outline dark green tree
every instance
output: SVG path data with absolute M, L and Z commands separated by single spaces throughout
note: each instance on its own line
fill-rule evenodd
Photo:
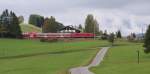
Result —
M 82 30 L 83 28 L 81 24 L 80 23 L 78 29 Z
M 108 39 L 107 29 L 106 31 L 105 29 L 104 34 L 102 31 L 101 39 L 104 40 Z
M 9 24 L 9 28 L 10 34 L 16 38 L 21 38 L 22 36 L 22 32 L 20 27 L 18 17 L 14 14 L 16 13 L 11 13 L 10 15 L 12 16 L 12 20 L 10 26 Z
M 133 38 L 135 39 L 136 38 L 136 34 L 134 33 L 132 33 Z
M 150 53 L 150 24 L 146 32 L 144 42 L 144 48 L 145 46 L 144 52 L 146 53 Z
M 92 14 L 89 14 L 86 19 L 85 22 L 85 32 L 90 33 L 97 34 L 99 31 L 99 25 L 96 19 L 95 20 Z
M 11 11 L 9 14 L 8 10 L 5 10 L 0 17 L 0 24 L 1 32 L 0 30 L 1 37 L 5 37 L 16 38 L 22 38 L 22 33 L 20 28 L 18 19 L 14 12 Z
M 108 40 L 111 44 L 112 46 L 114 43 L 115 37 L 114 33 L 111 33 L 108 38 Z
M 44 17 L 39 15 L 33 14 L 31 14 L 29 18 L 29 24 L 30 24 L 34 25 L 38 27 L 42 27 L 42 26 L 44 22 Z
M 84 30 L 84 29 L 81 24 L 79 24 L 78 28 L 82 33 Z
M 117 39 L 118 38 L 122 38 L 122 35 L 120 29 L 116 34 Z
M 104 33 L 104 35 L 108 35 L 107 32 L 107 30 L 105 30 Z

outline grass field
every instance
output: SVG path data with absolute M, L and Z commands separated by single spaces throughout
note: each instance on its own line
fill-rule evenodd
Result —
M 22 32 L 41 32 L 43 30 L 35 26 L 28 24 L 20 24 L 20 25 Z
M 117 41 L 116 46 L 112 47 L 107 54 L 104 60 L 101 64 L 100 66 L 90 69 L 96 74 L 149 74 L 150 72 L 149 67 L 150 69 L 150 54 L 145 54 L 143 51 L 142 43 L 136 43 L 122 42 L 118 42 Z M 137 50 L 140 50 L 140 64 L 137 63 Z
M 75 42 L 71 42 L 65 43 L 65 42 L 47 43 L 43 43 L 37 40 L 24 40 L 6 39 L 0 39 L 0 74 L 67 74 L 67 71 L 69 68 L 88 64 L 89 62 L 95 55 L 99 49 L 100 46 L 106 46 L 108 42 L 104 41 L 91 41 Z

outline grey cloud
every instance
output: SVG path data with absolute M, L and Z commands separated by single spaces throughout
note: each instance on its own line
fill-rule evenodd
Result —
M 83 2 L 83 6 L 93 8 L 118 8 L 122 7 L 127 4 L 130 3 L 126 0 L 88 0 L 87 2 L 86 0 L 84 4 Z
M 69 24 L 84 24 L 84 20 L 87 14 L 90 13 L 91 13 L 97 17 L 102 17 L 98 15 L 101 15 L 106 12 L 111 14 L 114 16 L 110 16 L 106 14 L 105 13 L 106 18 L 102 19 L 97 19 L 98 21 L 102 20 L 106 23 L 102 23 L 100 22 L 105 28 L 110 29 L 113 25 L 114 24 L 118 24 L 122 26 L 123 27 L 125 27 L 123 32 L 128 31 L 134 28 L 131 27 L 136 24 L 141 24 L 145 23 L 145 20 L 147 21 L 150 20 L 149 18 L 139 22 L 135 21 L 132 20 L 129 15 L 138 16 L 142 16 L 144 15 L 150 17 L 150 0 L 1 0 L 0 3 L 0 12 L 1 12 L 5 9 L 13 10 L 17 15 L 23 15 L 26 19 L 27 20 L 29 15 L 32 14 L 39 14 L 45 16 L 56 16 L 57 19 L 63 23 L 68 25 Z M 111 17 L 114 17 L 115 15 L 116 17 L 112 19 Z M 128 13 L 125 15 L 123 14 L 126 13 Z M 117 22 L 115 21 L 113 20 L 117 20 Z M 119 15 L 117 14 L 118 12 L 119 14 Z M 114 28 L 113 31 L 115 28 L 114 26 Z M 123 11 L 124 13 L 122 13 Z M 143 18 L 145 18 L 144 16 Z M 148 21 L 147 23 L 149 23 Z M 102 12 L 103 11 L 105 12 Z M 95 12 L 97 13 L 94 13 Z
M 11 9 L 23 11 L 24 11 L 28 12 L 27 11 L 31 12 L 32 11 L 39 12 L 43 13 L 42 12 L 46 14 L 51 13 L 64 13 L 68 11 L 69 10 L 73 10 L 75 8 L 82 8 L 83 10 L 88 9 L 94 9 L 92 10 L 100 9 L 98 10 L 103 9 L 117 9 L 123 11 L 128 11 L 132 13 L 139 14 L 143 15 L 146 14 L 150 14 L 150 7 L 149 3 L 150 5 L 150 0 L 2 0 L 1 2 L 0 0 L 0 5 L 1 9 L 0 7 L 1 10 L 6 8 Z
M 122 21 L 122 22 L 124 26 L 125 27 L 129 29 L 133 29 L 132 28 L 131 20 L 127 19 L 129 20 L 125 19 Z

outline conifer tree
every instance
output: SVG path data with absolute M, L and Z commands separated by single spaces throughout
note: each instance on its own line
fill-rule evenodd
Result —
M 150 24 L 146 32 L 144 42 L 144 48 L 145 46 L 144 52 L 146 53 L 150 53 Z
M 122 38 L 122 35 L 120 29 L 116 34 L 117 38 Z
M 10 31 L 10 33 L 16 37 L 17 38 L 21 38 L 22 33 L 21 30 L 20 25 L 19 27 L 19 22 L 18 17 L 14 14 L 16 13 L 12 13 L 11 15 L 12 17 L 12 21 L 10 25 L 11 26 Z
M 16 38 L 22 38 L 22 33 L 20 28 L 18 19 L 14 12 L 11 11 L 10 14 L 7 9 L 2 13 L 2 15 L 0 17 L 1 20 L 0 24 L 1 32 L 0 30 L 1 37 L 5 37 Z

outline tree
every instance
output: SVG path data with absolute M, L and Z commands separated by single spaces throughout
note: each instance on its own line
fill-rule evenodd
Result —
M 45 33 L 50 33 L 48 32 L 52 33 L 55 33 L 59 31 L 59 29 L 63 28 L 64 27 L 63 24 L 60 23 L 56 21 L 54 17 L 52 15 L 50 18 L 46 18 L 44 21 L 44 26 L 43 24 L 42 31 Z
M 1 37 L 6 37 L 17 38 L 21 38 L 22 37 L 22 33 L 20 28 L 18 19 L 14 12 L 11 11 L 9 14 L 8 10 L 5 10 L 0 17 L 0 22 L 1 20 L 0 25 L 0 31 Z
M 90 33 L 97 34 L 99 31 L 99 25 L 96 19 L 95 20 L 92 14 L 89 14 L 86 19 L 85 22 L 85 32 Z
M 150 24 L 146 32 L 144 42 L 144 48 L 145 46 L 144 52 L 146 53 L 150 53 Z
M 132 42 L 136 40 L 136 34 L 135 33 L 131 33 L 127 38 L 128 40 Z
M 104 35 L 108 35 L 107 32 L 107 30 L 105 30 L 104 33 Z
M 116 34 L 117 39 L 118 38 L 122 38 L 122 35 L 120 29 Z
M 4 38 L 6 36 L 4 34 L 8 33 L 8 31 L 5 27 L 1 27 L 0 25 L 0 37 Z
M 42 26 L 44 22 L 44 17 L 36 14 L 31 14 L 29 18 L 29 24 L 31 24 L 38 27 L 42 27 Z
M 107 30 L 105 30 L 101 37 L 102 41 L 103 40 L 109 39 L 108 38 Z
M 17 15 L 16 17 L 15 13 L 11 13 L 10 15 L 12 16 L 12 22 L 11 22 L 9 30 L 11 35 L 15 37 L 16 38 L 21 38 L 22 37 L 22 33 L 21 29 L 19 25 L 19 21 Z
M 80 23 L 78 29 L 82 30 L 83 28 L 81 24 Z
M 84 30 L 81 24 L 79 24 L 78 28 L 82 33 Z
M 42 28 L 42 32 L 44 33 L 48 33 L 49 31 L 49 26 L 50 20 L 51 19 L 47 18 L 44 20 L 44 24 Z
M 19 16 L 18 19 L 19 23 L 23 23 L 24 21 L 24 17 L 23 16 Z
M 113 45 L 115 38 L 115 37 L 114 33 L 111 33 L 108 38 L 108 40 L 111 44 L 112 45 Z
M 136 38 L 136 34 L 134 33 L 132 33 L 133 38 L 135 39 Z

